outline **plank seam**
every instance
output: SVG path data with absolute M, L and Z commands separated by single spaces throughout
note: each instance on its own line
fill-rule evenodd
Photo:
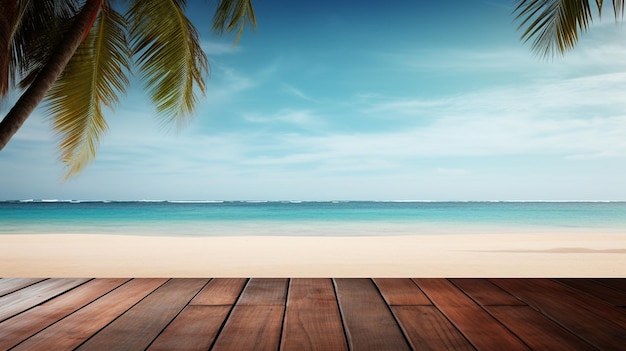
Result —
M 405 329 L 397 318 L 395 314 L 391 308 L 391 305 L 389 304 L 380 290 L 374 279 L 370 278 L 369 279 L 374 286 L 380 298 L 381 298 L 385 305 L 388 311 L 391 315 L 402 334 L 407 345 L 412 349 L 415 349 L 412 345 L 410 340 L 406 334 Z
M 584 290 L 578 288 L 568 284 L 564 282 L 559 279 L 550 279 L 550 280 L 559 284 L 565 287 L 569 290 L 589 297 L 595 300 L 612 307 L 615 307 L 615 305 L 605 300 L 605 299 L 595 295 L 594 294 Z M 610 290 L 614 290 L 616 289 L 612 289 Z
M 95 278 L 90 278 L 84 282 L 66 290 L 64 290 L 28 308 L 15 314 L 11 315 L 6 318 L 2 319 L 0 319 L 0 323 L 1 323 L 26 312 L 35 308 L 47 302 L 72 290 L 85 284 L 94 279 Z M 46 280 L 42 280 L 44 281 L 41 281 L 31 285 L 31 286 L 37 284 L 41 283 Z
M 498 286 L 512 295 L 524 302 L 530 307 L 551 321 L 564 330 L 568 333 L 574 336 L 583 342 L 588 344 L 592 347 L 598 350 L 602 349 L 589 340 L 579 335 L 556 319 L 542 309 L 534 305 L 520 297 L 516 295 L 513 291 L 508 290 L 501 286 L 497 284 L 496 280 L 492 278 L 488 280 L 493 282 L 493 284 Z
M 290 291 L 291 290 L 292 278 L 288 278 L 287 285 L 287 290 L 285 294 L 285 297 L 283 305 L 283 310 L 282 314 L 280 330 L 279 334 L 278 345 L 277 349 L 280 350 L 282 342 L 284 329 L 285 327 L 285 321 L 287 309 L 287 307 Z
M 337 292 L 337 284 L 335 278 L 331 278 L 336 302 L 339 313 L 339 315 L 341 322 L 343 332 L 346 343 L 346 345 L 349 351 L 353 349 L 350 338 L 349 339 L 347 329 L 346 322 L 344 316 L 344 312 L 339 300 Z
M 43 278 L 42 280 L 38 281 L 36 281 L 28 285 L 22 287 L 16 290 L 6 293 L 0 295 L 0 297 L 3 297 L 8 295 L 14 293 L 31 286 L 42 282 L 47 280 L 51 278 Z
M 450 279 L 446 279 L 453 286 L 459 291 L 466 296 L 478 306 L 482 310 L 495 320 L 498 324 L 511 334 L 511 335 L 517 339 L 530 350 L 533 348 L 525 342 L 518 334 L 511 330 L 492 314 L 481 304 L 470 296 L 469 294 L 459 287 Z M 516 296 L 509 293 L 511 295 L 523 302 L 523 300 L 521 300 Z M 502 288 L 496 285 L 497 288 Z M 508 306 L 510 305 L 505 305 Z
M 213 278 L 209 278 L 207 282 L 199 289 L 175 315 L 159 332 L 148 344 L 145 349 L 149 349 L 150 347 L 154 342 L 168 327 L 182 312 L 184 310 L 188 307 L 190 302 L 196 297 L 209 282 L 213 280 Z
M 238 295 L 236 300 L 232 304 L 223 306 L 230 306 L 229 310 L 217 331 L 213 340 L 208 350 L 212 350 L 215 344 L 219 338 L 227 322 L 231 316 L 234 309 L 237 305 L 247 286 L 250 282 L 251 278 L 246 278 L 247 280 Z
M 117 320 L 123 315 L 142 301 L 152 294 L 157 290 L 173 279 L 171 277 L 151 291 L 117 316 L 108 323 L 84 340 L 78 345 L 73 350 L 78 350 L 82 345 L 86 343 L 96 335 Z M 132 278 L 132 279 L 121 285 L 122 286 L 126 284 L 136 278 Z

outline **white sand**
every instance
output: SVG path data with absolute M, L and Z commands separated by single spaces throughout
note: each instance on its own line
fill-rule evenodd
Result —
M 626 234 L 536 234 L 434 235 L 375 237 L 168 237 L 144 236 L 55 234 L 23 235 L 0 235 L 0 276 L 5 277 L 626 277 Z

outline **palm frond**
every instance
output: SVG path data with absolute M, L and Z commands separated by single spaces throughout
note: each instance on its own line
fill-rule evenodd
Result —
M 592 17 L 591 9 L 588 0 L 520 0 L 515 10 L 517 14 L 516 19 L 523 19 L 519 28 L 527 27 L 521 36 L 525 43 L 533 38 L 532 50 L 541 56 L 550 57 L 557 53 L 561 54 L 574 47 L 579 38 L 579 33 L 587 30 Z
M 522 20 L 518 29 L 524 29 L 521 39 L 525 42 L 533 40 L 531 48 L 536 54 L 546 57 L 551 57 L 557 54 L 563 54 L 574 47 L 579 38 L 579 34 L 588 30 L 590 24 L 593 19 L 591 9 L 590 0 L 517 0 L 517 5 L 514 11 L 517 15 L 515 20 Z M 624 0 L 613 0 L 613 6 L 616 18 L 621 17 L 623 13 Z M 603 0 L 595 0 L 599 16 L 601 15 Z
M 182 0 L 135 0 L 129 10 L 130 31 L 133 54 L 137 56 L 136 62 L 140 75 L 158 112 L 165 122 L 176 122 L 178 127 L 181 127 L 194 110 L 197 102 L 197 98 L 194 87 L 198 88 L 203 95 L 205 91 L 204 75 L 208 73 L 208 61 L 205 54 L 201 48 L 197 30 L 183 12 L 186 2 Z
M 0 90 L 5 86 L 11 89 L 18 81 L 21 88 L 26 87 L 37 74 L 71 23 L 70 19 L 78 13 L 79 0 L 2 0 L 5 4 L 0 14 L 0 24 L 5 30 L 0 31 L 0 66 L 2 70 Z
M 234 43 L 237 44 L 243 32 L 246 23 L 250 24 L 254 28 L 256 28 L 256 19 L 251 0 L 221 0 L 218 6 L 213 19 L 213 29 L 217 32 L 221 34 L 225 32 L 231 32 L 238 28 L 238 33 Z
M 623 18 L 624 12 L 624 0 L 613 0 L 613 7 L 616 20 Z
M 78 49 L 63 73 L 47 96 L 48 108 L 53 120 L 53 126 L 60 138 L 61 161 L 65 163 L 68 169 L 65 179 L 76 174 L 94 159 L 100 138 L 107 130 L 108 126 L 102 111 L 102 105 L 112 108 L 117 104 L 120 94 L 124 94 L 129 82 L 128 78 L 130 51 L 125 33 L 127 24 L 125 18 L 105 5 L 101 10 L 88 36 Z

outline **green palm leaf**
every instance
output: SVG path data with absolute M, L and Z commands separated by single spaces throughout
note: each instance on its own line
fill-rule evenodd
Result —
M 197 31 L 184 14 L 185 0 L 135 0 L 129 11 L 131 46 L 134 54 L 138 56 L 136 61 L 140 75 L 146 87 L 157 110 L 166 122 L 174 121 L 180 127 L 193 112 L 197 102 L 197 97 L 193 87 L 198 87 L 203 95 L 205 90 L 204 74 L 208 73 L 208 62 L 205 54 L 201 49 Z
M 237 44 L 243 32 L 245 23 L 247 22 L 256 28 L 256 19 L 251 0 L 221 0 L 219 4 L 213 19 L 213 29 L 220 34 L 226 31 L 230 32 L 238 28 L 238 33 L 235 42 Z
M 126 20 L 118 13 L 104 5 L 88 36 L 78 49 L 61 76 L 49 93 L 47 97 L 49 111 L 53 117 L 53 126 L 61 138 L 60 147 L 62 160 L 68 168 L 66 178 L 77 173 L 95 158 L 100 138 L 106 131 L 108 127 L 102 111 L 102 105 L 112 108 L 117 104 L 119 95 L 124 93 L 129 83 L 128 76 L 130 52 L 125 34 Z
M 550 57 L 557 53 L 562 54 L 574 47 L 578 40 L 579 34 L 586 31 L 593 18 L 589 0 L 517 0 L 517 5 L 514 11 L 517 15 L 515 19 L 522 20 L 519 29 L 525 28 L 522 35 L 522 39 L 525 43 L 533 38 L 532 50 L 541 56 Z M 624 0 L 613 0 L 613 7 L 617 19 L 623 11 Z M 603 0 L 595 0 L 599 15 L 601 13 Z
M 41 67 L 46 62 L 48 57 L 70 23 L 69 19 L 77 13 L 78 0 L 1 0 L 2 5 L 0 13 L 0 97 L 25 77 L 30 75 L 29 79 L 20 83 L 22 88 L 30 83 Z

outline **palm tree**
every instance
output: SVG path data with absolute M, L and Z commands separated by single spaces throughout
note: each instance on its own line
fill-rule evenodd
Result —
M 592 5 L 590 0 L 516 0 L 517 5 L 514 11 L 517 15 L 516 19 L 521 20 L 520 29 L 525 28 L 522 35 L 522 39 L 525 43 L 533 38 L 532 50 L 541 56 L 551 57 L 557 54 L 563 54 L 574 47 L 578 40 L 579 33 L 587 31 L 592 20 Z M 624 6 L 624 0 L 613 0 L 613 9 L 616 20 L 623 16 Z M 595 0 L 599 18 L 602 13 L 603 0 Z
M 108 129 L 102 110 L 103 105 L 113 109 L 129 84 L 129 75 L 132 68 L 136 68 L 161 118 L 165 121 L 182 125 L 194 111 L 198 92 L 205 94 L 205 76 L 208 72 L 208 61 L 200 46 L 197 30 L 185 15 L 186 0 L 129 0 L 129 10 L 123 15 L 116 11 L 109 0 L 0 0 L 1 7 L 0 16 L 0 97 L 6 97 L 10 90 L 23 90 L 22 95 L 0 123 L 0 150 L 5 146 L 40 102 L 46 100 L 55 131 L 59 134 L 61 159 L 68 168 L 67 177 L 76 174 L 94 159 L 100 138 Z M 256 26 L 251 0 L 220 0 L 213 18 L 213 28 L 219 33 L 238 30 L 237 43 L 246 22 Z

